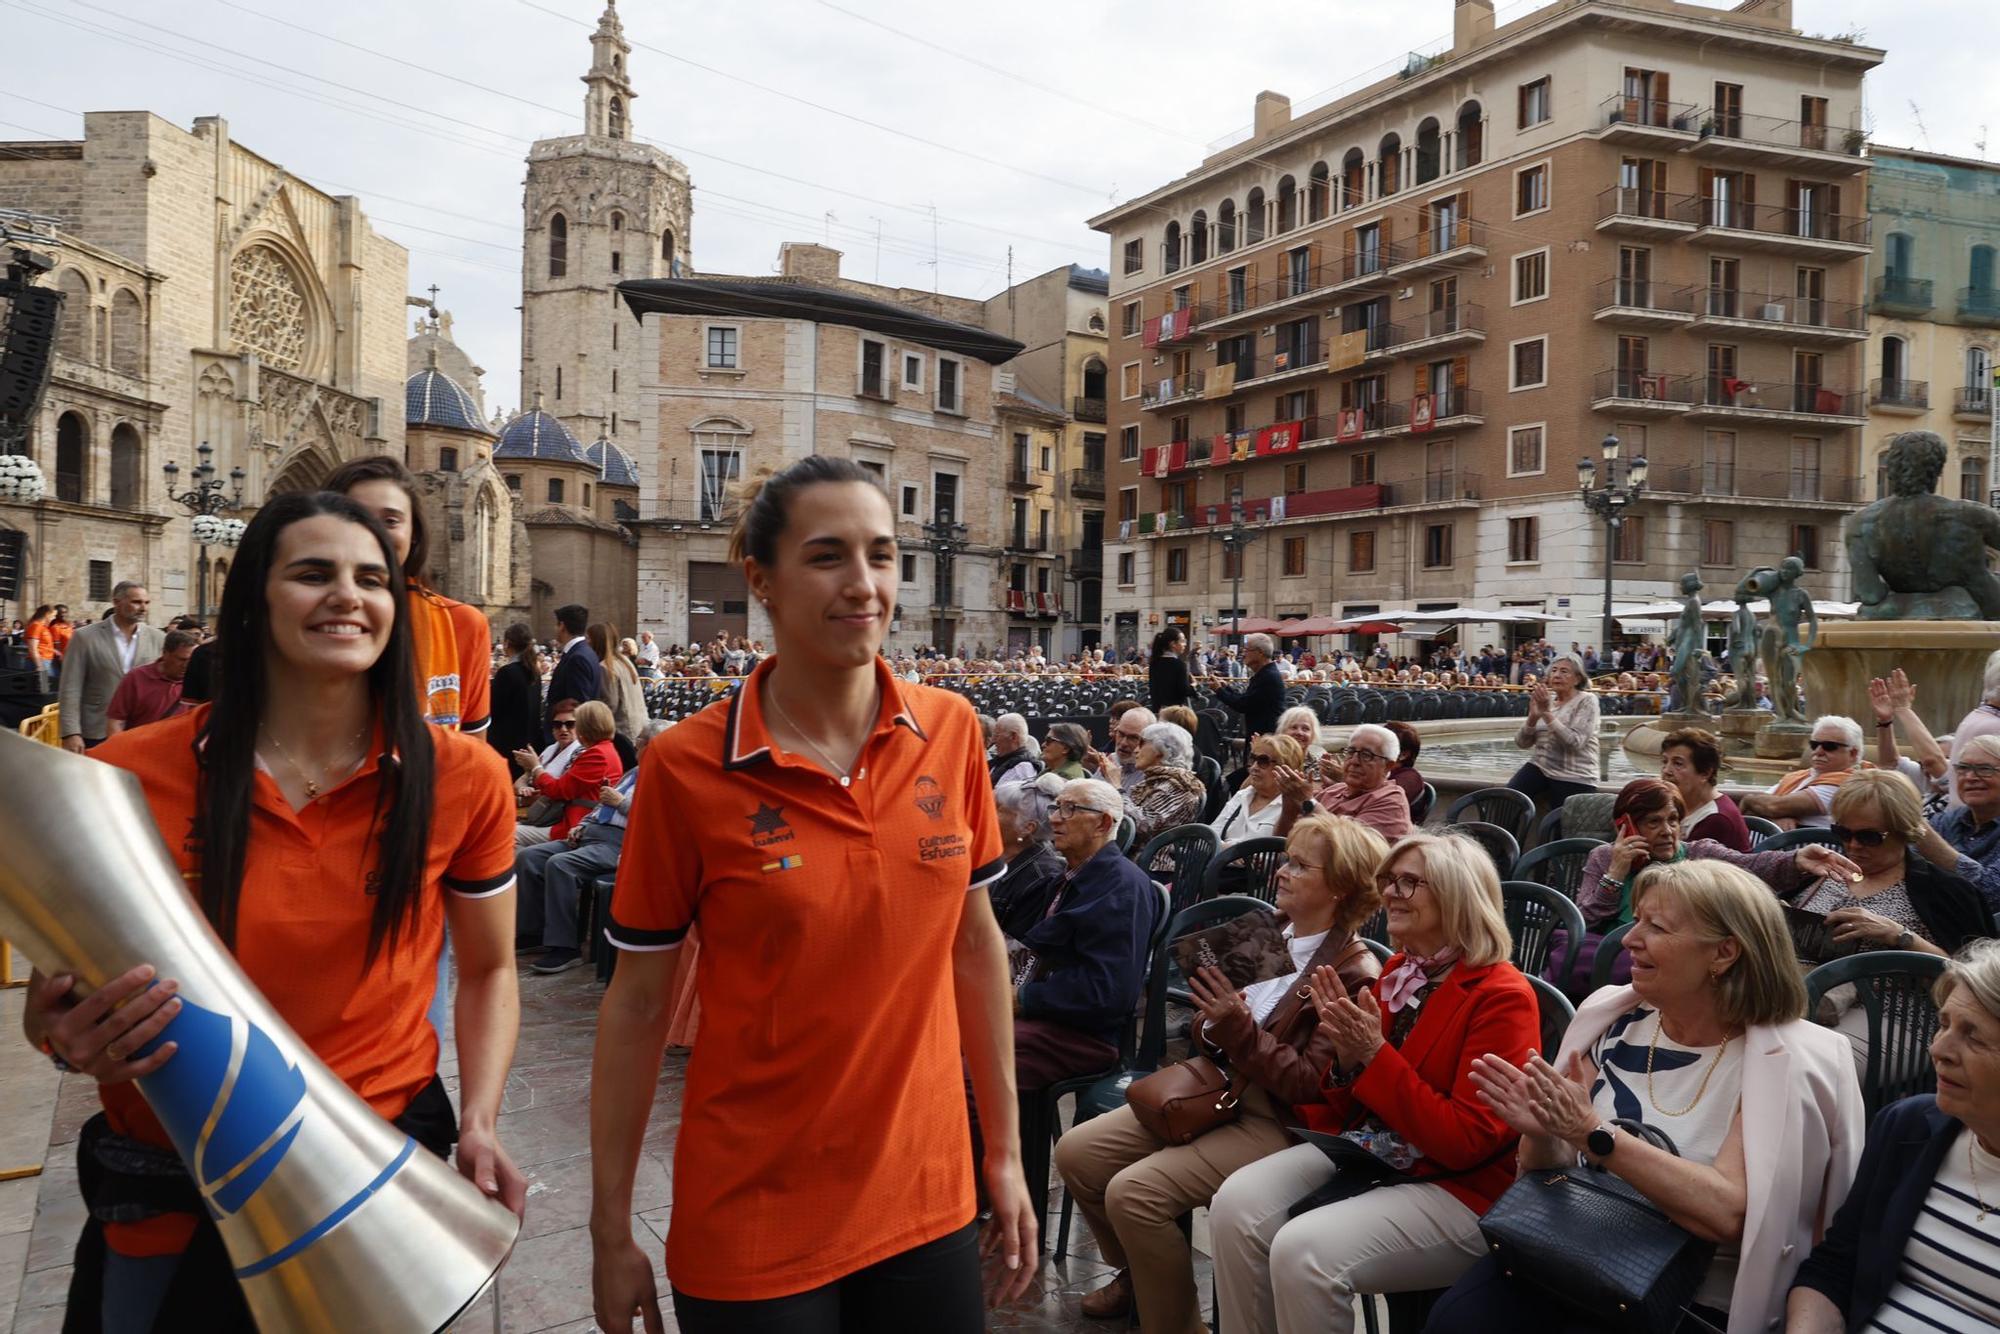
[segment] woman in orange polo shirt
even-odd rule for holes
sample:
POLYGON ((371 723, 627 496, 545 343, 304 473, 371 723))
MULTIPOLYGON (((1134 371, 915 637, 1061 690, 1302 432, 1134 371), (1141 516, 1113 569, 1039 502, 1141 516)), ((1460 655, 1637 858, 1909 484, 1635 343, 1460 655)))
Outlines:
MULTIPOLYGON (((512 801, 502 760, 480 742, 426 724, 418 710, 406 594, 388 534, 360 504, 322 492, 277 496, 250 522, 221 598, 216 696, 225 702, 116 736, 92 754, 137 775, 155 819, 206 915, 251 979, 309 1047, 379 1113, 443 1157, 456 1139, 459 1170, 519 1212, 525 1185, 497 1141, 496 1118, 519 1023, 513 955, 512 801), (425 1018, 446 916, 458 943, 460 982, 457 1005, 460 1121, 437 1075, 439 1041, 425 1018)), ((172 1039, 149 1048, 178 1012, 172 982, 138 967, 78 1002, 69 977, 35 978, 25 1024, 29 1037, 60 1063, 97 1078, 104 1109, 79 1137, 79 1173, 91 1215, 78 1242, 66 1327, 121 1333, 158 1329, 253 1330, 235 1276, 198 1192, 134 1083, 174 1057, 172 1039)))
POLYGON ((813 455, 765 481, 745 502, 732 544, 778 643, 737 694, 666 731, 642 758, 607 936, 623 953, 600 1012, 591 1104, 593 1281, 596 1322, 607 1332, 662 1325, 650 1262, 633 1238, 633 1186, 687 931, 698 922, 702 946, 695 975, 703 1026, 690 1058, 674 1166, 667 1272, 683 1334, 803 1334, 844 1329, 966 1334, 984 1327, 963 1069, 969 1067, 986 1144, 982 1173, 994 1214, 984 1249, 1004 1254, 997 1297, 1009 1300, 1027 1287, 1037 1256, 1036 1221, 1020 1165, 1005 947, 985 889, 1005 869, 979 725, 969 703, 953 694, 896 680, 878 653, 896 604, 899 564, 894 513, 878 482, 852 461, 813 455))

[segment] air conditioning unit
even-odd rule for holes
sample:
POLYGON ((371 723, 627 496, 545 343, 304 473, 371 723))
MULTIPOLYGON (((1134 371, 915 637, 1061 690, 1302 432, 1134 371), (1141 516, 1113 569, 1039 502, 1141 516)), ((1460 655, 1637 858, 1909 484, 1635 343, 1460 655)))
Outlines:
POLYGON ((1276 332, 1276 324, 1265 326, 1260 331, 1263 336, 1275 336, 1276 332))
POLYGON ((1763 305, 1761 312, 1761 318, 1768 322, 1785 322, 1787 307, 1783 302, 1773 302, 1763 305))
POLYGON ((1415 294, 1415 287, 1406 287, 1397 294, 1397 300, 1408 300, 1413 298, 1415 294))

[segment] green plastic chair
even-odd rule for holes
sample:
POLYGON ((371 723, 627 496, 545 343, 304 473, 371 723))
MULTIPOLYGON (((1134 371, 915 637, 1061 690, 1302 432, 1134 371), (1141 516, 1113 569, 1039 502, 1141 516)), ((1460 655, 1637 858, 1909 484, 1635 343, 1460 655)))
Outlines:
POLYGON ((1807 975, 1808 1017, 1816 1017, 1822 998, 1836 987, 1852 984, 1867 1015, 1868 1051, 1862 1086, 1865 1107, 1871 1119, 1880 1108, 1899 1099, 1935 1091, 1936 1077, 1927 1048, 1938 1027, 1938 1011, 1932 999, 1932 987, 1946 966, 1943 957, 1916 951, 1870 951, 1823 963, 1807 975))

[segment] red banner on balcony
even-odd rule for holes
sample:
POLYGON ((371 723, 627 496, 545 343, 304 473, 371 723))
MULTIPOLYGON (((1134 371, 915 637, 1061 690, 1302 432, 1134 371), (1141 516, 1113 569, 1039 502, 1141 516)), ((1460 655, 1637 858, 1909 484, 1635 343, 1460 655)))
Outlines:
POLYGON ((1268 425, 1258 431, 1255 438, 1255 451, 1259 456, 1295 452, 1301 444, 1303 423, 1299 420, 1268 425))
POLYGON ((1145 322, 1142 345, 1150 347, 1168 344, 1185 339, 1192 332, 1194 311, 1191 307, 1166 312, 1145 322))
POLYGON ((1167 461, 1166 448, 1162 446, 1145 446, 1141 452, 1141 474, 1161 478, 1165 477, 1167 472, 1166 465, 1167 461))
POLYGON ((1411 409, 1411 430, 1413 434, 1427 433, 1431 430, 1435 422, 1435 407, 1433 394, 1423 393, 1414 396, 1411 409))
POLYGON ((1364 414, 1361 408, 1342 408, 1337 412, 1335 439, 1342 442, 1359 439, 1363 432, 1363 422, 1364 414))
POLYGON ((1166 472, 1177 472, 1186 470, 1189 465, 1189 441, 1182 440, 1173 442, 1164 448, 1166 455, 1164 476, 1166 472))
POLYGON ((1842 395, 1837 392, 1823 388, 1815 388, 1814 397, 1814 412, 1821 415, 1840 415, 1843 408, 1842 395))
POLYGON ((1028 595, 1022 590, 1007 590, 1007 607, 1010 612, 1020 613, 1026 611, 1026 600, 1028 595))

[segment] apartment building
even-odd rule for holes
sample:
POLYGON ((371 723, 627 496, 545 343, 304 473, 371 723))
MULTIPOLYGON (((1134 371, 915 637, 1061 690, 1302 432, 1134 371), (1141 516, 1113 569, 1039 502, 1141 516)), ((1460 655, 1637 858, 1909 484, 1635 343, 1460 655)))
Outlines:
POLYGON ((1868 202, 1876 247, 1871 258, 1871 340, 1866 472, 1881 493, 1881 452, 1892 435, 1911 430, 1933 430, 1953 447, 1939 492, 1985 502, 2000 481, 1991 471, 1995 360, 2000 348, 2000 282, 1996 282, 1996 250, 2000 250, 2000 165, 1914 150, 1872 147, 1868 202))
POLYGON ((1279 93, 1258 94, 1253 134, 1185 176, 1092 219, 1110 238, 1112 505, 1106 618, 1122 647, 1168 623, 1221 624, 1239 574, 1245 615, 1339 614, 1476 602, 1576 616, 1550 635, 1595 640, 1606 531, 1579 500, 1577 462, 1617 435, 1622 464, 1644 456, 1648 484, 1612 551, 1618 600, 1657 600, 1689 569, 1732 587, 1743 568, 1801 554, 1816 593, 1845 586, 1839 522, 1859 504, 1869 224, 1860 89, 1881 51, 1797 32, 1786 0, 1751 0, 1727 11, 1657 0, 1566 0, 1497 27, 1489 0, 1458 0, 1450 47, 1412 55, 1400 72, 1298 117, 1279 93), (1237 516, 1255 533, 1246 550, 1215 540, 1237 516))

